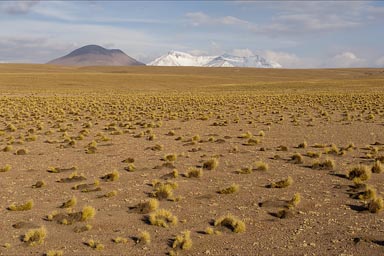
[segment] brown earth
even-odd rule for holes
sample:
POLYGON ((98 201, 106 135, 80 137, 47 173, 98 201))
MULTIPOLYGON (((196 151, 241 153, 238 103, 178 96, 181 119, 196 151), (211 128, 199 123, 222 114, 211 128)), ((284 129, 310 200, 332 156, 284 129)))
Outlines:
POLYGON ((345 175, 359 163, 371 168, 376 160, 384 160, 384 71, 379 69, 314 70, 285 70, 174 68, 145 67, 137 68, 73 68, 38 65, 0 65, 0 149, 12 145, 9 152, 0 151, 0 170, 10 164, 11 170, 0 173, 0 211, 1 217, 0 255, 43 255, 51 250, 62 251, 64 255, 165 255, 170 252, 184 255, 384 255, 383 212, 372 213, 367 210, 370 199, 357 198, 370 186, 377 190, 375 198, 383 197, 383 173, 372 173, 370 179, 357 185, 345 175), (178 218, 177 224, 167 228, 151 225, 148 220, 149 213, 142 213, 131 208, 150 199, 158 181, 176 183, 172 198, 160 200, 159 208, 168 210, 178 218), (225 227, 213 226, 216 219, 230 213, 245 223, 245 232, 236 233, 225 227), (47 234, 42 244, 31 246, 21 240, 28 229, 46 227, 47 234), (184 250, 171 248, 175 237, 185 230, 191 231, 192 247, 184 250), (320 160, 332 159, 336 165, 332 169, 320 170, 311 167, 317 159, 306 156, 309 151, 322 153, 320 160), (219 160, 215 170, 204 169, 201 178, 188 178, 184 176, 191 167, 201 168, 212 158, 219 160), (33 199, 32 210, 14 211, 7 209, 12 203, 22 204, 33 199), (287 188, 270 188, 266 186, 289 176, 294 180, 287 188), (93 219, 82 221, 80 213, 84 206, 92 206, 96 213, 93 219), (71 213, 60 206, 74 196, 78 200, 71 213), (149 231, 151 243, 136 243, 140 231, 149 231), (240 187, 233 195, 216 193, 234 183, 240 187), (108 182, 100 178, 114 170, 119 171, 119 179, 108 182), (91 239, 100 242, 105 249, 97 250, 85 244, 91 239), (300 193, 301 201, 297 206, 287 207, 295 193, 300 193), (301 153, 303 162, 296 165, 290 158, 296 153, 301 153), (72 188, 78 184, 89 184, 87 193, 72 188), (128 158, 134 159, 135 171, 127 172, 128 158), (176 154, 177 160, 167 163, 163 158, 168 154, 176 154), (256 169, 258 160, 269 165, 266 171, 256 169), (128 242, 119 244, 112 241, 118 237, 126 238, 128 242), (86 178, 68 179, 74 171, 86 178), (208 226, 221 234, 205 234, 208 226), (51 222, 47 219, 55 210, 59 214, 51 222), (32 186, 43 180, 46 185, 38 189, 32 186), (16 155, 18 149, 27 149, 27 154, 16 155), (286 210, 285 218, 278 218, 280 210, 286 210), (242 135, 250 137, 257 143, 249 143, 242 135), (240 174, 246 167, 250 167, 250 174, 240 174), (117 191, 116 196, 104 197, 111 191, 117 191), (178 169, 178 177, 172 178, 173 169, 178 169), (68 224, 57 223, 67 217, 68 224), (306 140, 307 147, 298 148, 306 140), (93 227, 89 230, 83 228, 88 224, 93 227))

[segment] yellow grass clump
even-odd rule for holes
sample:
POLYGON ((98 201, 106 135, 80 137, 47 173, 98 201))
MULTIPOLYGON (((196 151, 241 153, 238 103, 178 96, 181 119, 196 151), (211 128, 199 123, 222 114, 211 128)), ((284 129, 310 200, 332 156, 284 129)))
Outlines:
POLYGON ((81 219, 82 221, 86 221, 90 219, 95 218, 93 217, 97 214, 96 213, 95 209, 91 206, 87 206, 83 207, 83 208, 81 212, 81 219))
POLYGON ((39 245, 43 243, 47 235, 47 231, 45 227, 41 227, 37 229, 32 229, 28 230, 26 234, 23 237, 23 242, 24 242, 31 246, 39 245))
POLYGON ((101 179, 108 182, 109 181, 117 181, 119 179, 120 175, 118 171, 117 170, 113 170, 111 173, 105 174, 105 175, 101 177, 101 179))
POLYGON ((209 160, 208 160, 203 163, 203 168, 209 170, 214 170, 218 167, 219 163, 218 159, 217 158, 213 158, 209 160))
POLYGON ((26 203, 18 205, 14 204, 14 203, 9 206, 8 209, 8 210, 15 211, 24 211, 31 210, 33 208, 34 204, 33 200, 30 200, 26 202, 26 203))
POLYGON ((275 188, 285 188, 293 184, 293 180, 289 175, 287 178, 276 182, 272 182, 268 187, 275 188))
POLYGON ((180 234, 176 236, 173 242, 172 247, 174 249, 188 250, 189 249, 192 247, 192 240, 190 236, 191 232, 189 230, 185 230, 187 231, 184 231, 180 234))
POLYGON ((371 176, 371 171, 369 167, 368 169, 368 166, 363 165, 360 165, 356 166, 349 171, 348 172, 347 174, 348 178, 352 180, 356 178, 360 179, 361 181, 365 181, 369 179, 371 176))
POLYGON ((237 184, 232 184, 232 185, 226 188, 222 189, 217 192, 220 194, 230 194, 238 192, 239 188, 239 185, 237 184))
POLYGON ((74 207, 77 203, 77 199, 74 195, 72 198, 65 202, 59 207, 62 208, 67 208, 74 207))
POLYGON ((7 164, 2 168, 0 168, 0 172, 7 172, 11 170, 12 169, 11 165, 7 164))
POLYGON ((149 215, 149 223, 152 225, 168 228, 169 226, 173 226, 177 224, 178 220, 176 216, 175 216, 169 211, 164 209, 160 209, 155 212, 149 215))
POLYGON ((246 227, 245 223, 236 217, 230 214, 221 217, 214 221, 214 226, 222 226, 228 228, 235 233, 240 233, 245 232, 246 228, 246 227))

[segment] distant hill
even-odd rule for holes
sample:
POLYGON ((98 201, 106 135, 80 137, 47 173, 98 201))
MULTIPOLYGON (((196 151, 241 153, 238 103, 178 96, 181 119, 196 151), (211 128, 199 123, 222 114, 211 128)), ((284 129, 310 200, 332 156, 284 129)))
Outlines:
POLYGON ((225 54, 218 56, 194 56, 190 54, 182 52, 175 51, 171 51, 167 54, 162 56, 156 59, 148 64, 150 66, 190 66, 213 67, 244 67, 267 68, 281 68, 282 66, 275 62, 269 61, 260 56, 256 55, 246 57, 242 57, 225 54))
POLYGON ((100 46, 96 45, 89 45, 79 48, 64 56, 50 61, 46 64, 62 65, 67 66, 137 66, 146 65, 142 63, 127 55, 122 51, 118 49, 106 49, 100 46))

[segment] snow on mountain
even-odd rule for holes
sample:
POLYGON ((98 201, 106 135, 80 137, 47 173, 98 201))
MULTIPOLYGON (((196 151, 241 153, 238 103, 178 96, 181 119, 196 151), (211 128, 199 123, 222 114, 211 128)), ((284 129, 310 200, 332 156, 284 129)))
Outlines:
POLYGON ((216 57, 214 56, 194 56, 190 54, 182 52, 176 51, 171 51, 166 55, 164 55, 156 59, 148 64, 146 65, 155 66, 203 66, 210 61, 216 57))
POLYGON ((194 56, 190 54, 182 52, 176 51, 171 51, 167 54, 162 56, 147 64, 147 65, 152 66, 191 66, 214 67, 245 67, 268 68, 281 68, 282 66, 275 62, 269 61, 257 55, 246 57, 242 57, 225 54, 218 56, 194 56))

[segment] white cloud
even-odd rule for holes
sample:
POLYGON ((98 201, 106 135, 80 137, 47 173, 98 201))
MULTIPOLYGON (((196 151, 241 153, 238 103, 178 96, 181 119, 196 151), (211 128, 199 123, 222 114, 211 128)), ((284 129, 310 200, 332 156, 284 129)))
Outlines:
POLYGON ((363 67, 367 65, 366 60, 364 59, 359 58, 355 53, 347 51, 348 52, 343 52, 336 55, 331 58, 325 65, 325 66, 330 67, 342 68, 359 67, 363 67))
POLYGON ((191 12, 185 14, 189 21, 193 26, 210 25, 245 25, 249 24, 249 22, 238 18, 233 16, 213 17, 206 14, 202 12, 191 12))
POLYGON ((256 55, 249 49, 247 48, 245 49, 233 49, 232 52, 233 55, 241 57, 248 57, 256 55))
POLYGON ((308 63, 304 63, 306 62, 294 54, 285 52, 268 50, 266 50, 261 52, 261 55, 267 59, 278 63, 282 65, 283 67, 288 68, 299 68, 306 67, 308 63))
POLYGON ((381 57, 377 59, 375 63, 377 67, 384 67, 384 56, 381 56, 381 57))
POLYGON ((39 3, 39 0, 30 0, 26 1, 12 1, 0 2, 0 11, 10 14, 25 14, 29 12, 35 5, 39 3))
POLYGON ((110 45, 112 44, 121 49, 134 58, 138 55, 146 53, 151 54, 151 51, 145 49, 156 49, 156 50, 173 47, 173 45, 162 42, 143 32, 129 29, 104 25, 76 24, 76 25, 64 23, 54 22, 34 21, 30 20, 17 22, 4 20, 2 23, 2 28, 0 31, 0 55, 5 61, 14 62, 21 61, 44 62, 62 55, 78 47, 88 44, 110 45), (71 35, 70 39, 67 35, 71 35))
POLYGON ((192 49, 194 50, 188 50, 188 53, 192 54, 190 55, 199 56, 203 56, 207 55, 207 52, 202 50, 196 49, 192 49))
POLYGON ((252 32, 272 36, 277 36, 285 34, 292 34, 315 33, 323 31, 332 31, 353 28, 362 25, 360 18, 345 16, 337 14, 333 12, 320 14, 315 12, 309 13, 298 11, 292 11, 280 13, 263 22, 257 23, 245 20, 232 16, 213 17, 203 12, 194 12, 185 14, 189 23, 194 26, 235 26, 241 29, 245 29, 252 32))
POLYGON ((323 16, 307 14, 291 14, 289 15, 282 15, 275 18, 272 24, 262 27, 261 30, 273 32, 271 31, 275 30, 281 32, 291 32, 295 33, 299 32, 301 33, 305 32, 328 31, 349 28, 355 27, 361 24, 355 21, 343 19, 343 18, 336 15, 325 15, 323 16))

